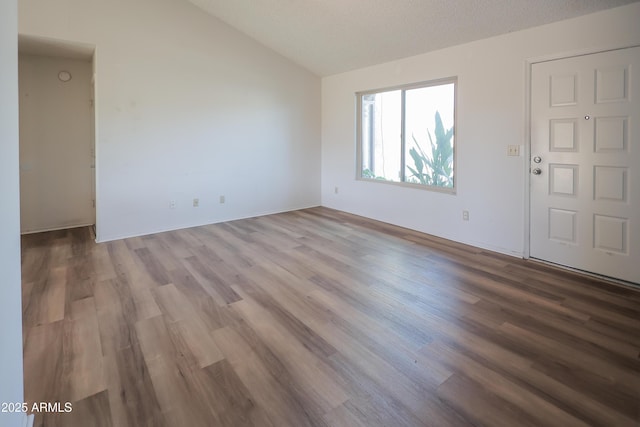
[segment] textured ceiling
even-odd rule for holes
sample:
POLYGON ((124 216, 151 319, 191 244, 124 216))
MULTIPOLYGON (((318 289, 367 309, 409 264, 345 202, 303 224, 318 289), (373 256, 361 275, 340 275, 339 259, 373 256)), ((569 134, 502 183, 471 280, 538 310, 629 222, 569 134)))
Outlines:
POLYGON ((634 2, 640 0, 188 0, 204 10, 320 76, 325 76, 501 34, 562 20, 634 2))

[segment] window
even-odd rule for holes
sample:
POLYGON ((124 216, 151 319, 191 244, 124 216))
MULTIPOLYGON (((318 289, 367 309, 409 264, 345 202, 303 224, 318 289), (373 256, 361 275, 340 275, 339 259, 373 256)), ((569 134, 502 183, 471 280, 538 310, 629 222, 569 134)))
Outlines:
POLYGON ((452 192, 455 190, 454 169, 455 165, 454 146, 456 78, 411 85, 395 88, 357 93, 358 111, 358 147, 358 179, 405 183, 452 192))

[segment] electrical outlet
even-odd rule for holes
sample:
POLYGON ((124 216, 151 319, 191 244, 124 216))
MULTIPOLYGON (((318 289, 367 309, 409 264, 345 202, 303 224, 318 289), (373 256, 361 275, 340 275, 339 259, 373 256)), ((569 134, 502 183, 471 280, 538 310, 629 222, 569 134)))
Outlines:
POLYGON ((223 195, 221 195, 219 199, 219 203, 222 204, 226 203, 225 202, 225 196, 223 195))
POLYGON ((171 209, 175 209, 176 207, 176 201, 172 200, 169 203, 169 208, 171 209))
POLYGON ((462 219, 465 221, 469 221, 469 211, 467 210, 463 210, 462 215, 462 219))
POLYGON ((508 147, 508 151, 507 155, 510 156, 519 156, 520 154, 520 146, 518 145, 509 145, 508 147))
POLYGON ((199 200, 198 198, 194 198, 193 201, 193 207, 199 207, 199 200))

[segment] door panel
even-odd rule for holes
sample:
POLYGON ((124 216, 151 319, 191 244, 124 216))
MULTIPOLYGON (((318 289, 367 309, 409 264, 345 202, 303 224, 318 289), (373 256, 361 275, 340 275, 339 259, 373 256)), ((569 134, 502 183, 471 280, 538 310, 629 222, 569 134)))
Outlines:
POLYGON ((640 284, 640 47, 631 48, 540 63, 532 65, 531 102, 531 200, 530 253, 532 257, 640 284))

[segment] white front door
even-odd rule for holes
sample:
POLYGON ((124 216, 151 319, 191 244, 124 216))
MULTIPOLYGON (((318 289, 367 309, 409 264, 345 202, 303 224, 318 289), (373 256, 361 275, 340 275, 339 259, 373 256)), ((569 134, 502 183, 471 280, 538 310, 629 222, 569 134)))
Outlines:
POLYGON ((555 263, 640 284, 640 47, 636 47, 539 63, 532 65, 531 90, 531 121, 530 256, 555 263))

